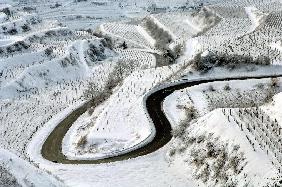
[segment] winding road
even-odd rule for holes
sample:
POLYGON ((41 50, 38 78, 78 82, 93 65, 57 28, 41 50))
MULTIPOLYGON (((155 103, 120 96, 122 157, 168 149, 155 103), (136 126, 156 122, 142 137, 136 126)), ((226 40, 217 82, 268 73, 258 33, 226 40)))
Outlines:
POLYGON ((74 122, 87 110, 89 103, 87 103, 74 111, 70 114, 60 123, 57 126, 51 133, 43 144, 41 152, 43 157, 48 160, 53 162, 65 164, 94 164, 105 163, 124 160, 141 156, 151 153, 157 150, 162 147, 172 139, 171 130, 171 126, 162 109, 162 103, 165 98, 172 93, 177 90, 183 89, 189 87, 205 83, 222 81, 254 79, 273 78, 281 77, 282 75, 265 75, 263 76, 253 76, 235 77, 212 79, 188 80, 184 80, 174 84, 175 85, 169 85, 160 89, 158 89, 154 92, 147 96, 145 103, 147 111, 153 122, 156 130, 156 134, 153 140, 149 143, 140 148, 134 150, 130 152, 115 156, 107 158, 96 160, 69 160, 62 152, 62 142, 65 135, 74 122))

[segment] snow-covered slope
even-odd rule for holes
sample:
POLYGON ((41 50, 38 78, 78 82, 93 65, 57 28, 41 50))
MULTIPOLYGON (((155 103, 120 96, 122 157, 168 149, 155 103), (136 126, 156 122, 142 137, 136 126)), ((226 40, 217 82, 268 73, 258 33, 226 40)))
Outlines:
POLYGON ((240 186, 250 185, 253 186, 264 186, 273 178, 277 176, 277 171, 266 154, 259 148, 253 148, 248 139, 235 122, 231 121, 223 114, 221 109, 218 109, 198 119, 197 122, 190 124, 182 136, 178 136, 172 141, 170 153, 171 162, 176 165, 184 171, 191 170, 193 174, 196 177, 206 185, 211 186, 223 186, 221 185, 240 186))
MULTIPOLYGON (((63 139, 62 150, 66 157, 72 159, 94 159, 108 157, 134 149, 147 143, 154 137, 155 129, 144 108, 144 96, 150 91, 166 82, 175 81, 181 78, 221 77, 247 75, 279 74, 281 70, 281 2, 274 0, 265 1, 261 0, 196 0, 192 1, 182 0, 137 0, 105 0, 101 1, 47 0, 43 1, 31 0, 1 0, 0 5, 0 142, 1 148, 16 154, 20 159, 1 150, 0 157, 7 165, 7 176, 17 179, 19 184, 29 181, 27 185, 41 186, 45 185, 92 186, 221 186, 225 183, 231 186, 250 184, 257 186, 273 184, 271 177, 280 177, 276 172, 279 167, 279 150, 277 146, 268 150, 264 147, 274 146, 268 139, 263 140, 255 133, 249 133, 246 125, 249 118, 249 110, 260 117, 275 114, 273 119, 269 117, 276 124, 275 119, 279 120, 280 94, 274 97, 274 103, 265 105, 259 109, 254 105, 270 103, 273 95, 281 91, 280 86, 273 88, 274 80, 250 80, 243 83, 234 81, 203 85, 186 90, 175 92, 164 101, 164 108, 173 127, 174 138, 170 144, 147 156, 116 163, 93 165, 65 165, 43 160, 41 153, 41 148, 48 135, 67 114, 90 99, 94 100, 93 105, 75 121, 63 139), (222 160, 216 156, 205 158, 197 166, 197 153, 210 154, 205 150, 199 149, 210 145, 227 157, 222 160), (190 143, 182 147, 185 137, 205 140, 190 143), (217 167, 219 162, 224 170, 207 173, 208 167, 217 167), (234 118, 221 109, 213 109, 234 107, 231 111, 234 118), (183 130, 183 120, 191 125, 183 130), (247 113, 241 116, 242 108, 246 108, 247 113), (190 121, 191 117, 200 119, 190 121), (254 169, 260 163, 259 170, 254 169), (17 161, 9 162, 8 158, 17 161), (203 71, 198 66, 204 66, 203 71), (176 136, 180 132, 184 134, 176 136), (44 170, 51 174, 45 174, 44 170)), ((252 118, 262 127, 257 118, 252 118)))
POLYGON ((39 169, 34 166, 33 166, 28 162, 24 160, 19 158, 15 155, 6 150, 2 149, 0 151, 0 166, 4 168, 9 171, 12 176, 15 177, 16 181, 9 184, 7 183, 5 184, 1 182, 5 180, 6 179, 2 177, 6 176, 2 173, 1 172, 1 179, 0 184, 5 186, 7 185, 24 186, 22 187, 33 186, 37 186, 48 187, 52 186, 55 187, 60 187, 64 186, 62 182, 57 178, 46 172, 39 169))

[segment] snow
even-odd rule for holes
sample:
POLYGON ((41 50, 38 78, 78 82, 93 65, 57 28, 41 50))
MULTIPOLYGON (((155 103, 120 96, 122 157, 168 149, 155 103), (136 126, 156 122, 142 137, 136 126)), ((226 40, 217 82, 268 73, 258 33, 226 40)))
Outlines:
MULTIPOLYGON (((81 60, 83 55, 81 49, 81 43, 78 41, 70 45, 66 51, 63 57, 30 67, 25 70, 15 79, 11 81, 6 83, 1 89, 0 98, 7 99, 17 97, 18 93, 17 90, 29 90, 33 88, 40 89, 44 88, 46 85, 50 85, 54 84, 59 81, 60 82, 66 80, 76 80, 74 79, 89 77, 89 68, 85 61, 81 60), (65 68, 61 63, 67 58, 72 62, 66 62, 65 68), (74 63, 75 65, 71 64, 74 63)), ((106 48, 104 52, 109 59, 110 62, 114 56, 115 56, 113 52, 106 48)), ((88 42, 93 43, 98 46, 101 42, 93 40, 88 42)), ((32 63, 31 61, 27 63, 32 63)), ((11 66, 11 64, 8 65, 11 66)))
POLYGON ((153 37, 148 37, 148 33, 140 26, 130 25, 132 24, 114 23, 109 23, 105 24, 102 24, 99 28, 99 29, 104 35, 109 36, 122 41, 126 41, 127 45, 132 43, 133 47, 140 48, 150 49, 154 46, 151 45, 155 42, 152 38, 153 37))
POLYGON ((185 19, 185 23, 187 23, 189 27, 190 27, 195 30, 195 33, 197 33, 201 31, 201 29, 197 26, 192 23, 188 18, 186 21, 185 19))
POLYGON ((0 23, 4 23, 2 22, 6 21, 7 18, 6 14, 5 14, 1 12, 0 13, 0 23))
POLYGON ((86 146, 96 145, 100 151, 92 153, 93 154, 88 153, 80 155, 74 155, 73 153, 75 144, 70 143, 74 141, 69 138, 64 139, 68 142, 64 142, 64 154, 70 156, 70 158, 77 158, 89 159, 105 157, 116 155, 117 151, 120 154, 139 147, 148 143, 154 136, 155 130, 148 115, 144 109, 144 95, 148 90, 167 78, 180 68, 176 65, 173 69, 164 68, 150 69, 142 71, 136 72, 125 79, 123 85, 112 95, 104 106, 103 110, 97 116, 95 112, 89 120, 89 115, 84 114, 76 125, 80 125, 74 129, 77 129, 81 126, 86 126, 87 122, 92 120, 92 128, 89 129, 89 134, 87 135, 88 145, 86 146), (157 76, 161 73, 162 77, 157 76), (115 144, 115 147, 110 145, 115 144))
POLYGON ((235 145, 240 145, 240 150, 246 155, 244 155, 247 160, 247 164, 238 178, 237 177, 238 182, 238 186, 244 186, 244 174, 248 174, 246 175, 250 178, 246 179, 251 181, 249 184, 256 186, 261 186, 266 185, 267 181, 271 178, 276 176, 276 170, 267 156, 262 150, 257 150, 254 152, 245 135, 238 127, 234 122, 228 122, 227 118, 223 114, 220 109, 218 109, 206 115, 201 118, 195 123, 188 127, 187 131, 191 135, 197 135, 202 134, 207 132, 212 133, 215 137, 219 137, 220 141, 235 145))
POLYGON ((3 0, 0 5, 0 10, 2 10, 8 8, 8 9, 12 8, 11 4, 9 3, 13 1, 7 0, 3 0), (5 1, 6 1, 6 2, 5 3, 5 1))
POLYGON ((194 55, 198 53, 200 49, 199 43, 197 39, 192 38, 188 40, 187 40, 185 48, 185 55, 184 53, 185 58, 192 59, 194 58, 194 55))
MULTIPOLYGON (((269 79, 254 79, 250 80, 241 81, 243 80, 222 81, 202 84, 176 91, 170 95, 164 100, 164 104, 163 108, 167 116, 172 122, 175 126, 180 123, 180 121, 185 119, 185 113, 183 113, 183 108, 179 108, 178 105, 182 105, 184 106, 189 105, 192 103, 200 113, 201 117, 209 112, 210 112, 207 100, 208 100, 205 95, 204 91, 208 90, 211 85, 215 91, 219 91, 224 89, 224 86, 228 84, 231 88, 232 92, 234 92, 229 98, 225 98, 226 100, 231 99, 229 100, 235 99, 235 92, 249 91, 256 88, 256 85, 261 84, 265 84, 269 83, 269 79), (241 83, 244 82, 244 84, 241 83)), ((209 77, 208 75, 206 79, 223 78, 216 73, 211 73, 209 77)), ((190 76, 189 81, 195 81, 203 79, 196 76, 191 78, 190 76)), ((240 74, 238 72, 229 77, 240 77, 240 74)), ((257 76, 261 74, 254 73, 253 76, 257 76)), ((226 103, 222 103, 223 106, 226 103)))
POLYGON ((250 31, 251 32, 255 30, 259 25, 263 23, 263 22, 267 16, 268 14, 262 12, 257 9, 258 8, 252 7, 245 7, 245 10, 248 16, 252 23, 252 27, 250 31))
POLYGON ((149 42, 151 46, 155 46, 156 41, 154 40, 156 39, 154 39, 149 35, 145 29, 138 25, 137 24, 136 28, 140 34, 144 36, 144 38, 146 38, 148 42, 149 42))
MULTIPOLYGON (((43 3, 39 1, 21 1, 17 4, 13 1, 5 0, 0 2, 0 9, 7 7, 6 2, 15 6, 8 6, 12 13, 10 17, 0 12, 0 48, 5 50, 0 55, 0 146, 0 161, 5 162, 13 175, 23 184, 25 177, 36 186, 191 186, 207 186, 194 178, 194 169, 184 160, 187 155, 177 155, 172 162, 168 156, 171 146, 167 145, 155 152, 145 156, 118 162, 95 165, 66 165, 53 163, 42 158, 41 151, 42 145, 52 130, 70 113, 85 102, 83 93, 92 81, 102 90, 113 74, 115 67, 124 68, 128 71, 106 100, 94 109, 92 114, 88 111, 79 117, 64 137, 63 144, 63 152, 69 159, 98 159, 112 156, 133 150, 148 143, 154 136, 155 130, 143 103, 147 95, 171 81, 173 85, 183 81, 217 77, 253 75, 266 75, 281 74, 280 12, 282 8, 278 1, 249 1, 241 0, 221 1, 217 0, 188 2, 184 0, 171 1, 167 0, 123 1, 76 2, 72 0, 60 1, 47 0, 43 3), (192 60, 198 52, 208 53, 209 51, 224 52, 231 54, 248 55, 255 57, 270 56, 272 65, 268 66, 248 65, 230 70, 220 67, 216 68, 205 74, 193 71, 192 60), (171 49, 180 44, 185 43, 183 56, 178 59, 176 64, 160 67, 154 54, 162 55, 162 51, 154 48, 156 41, 140 24, 140 20, 148 15, 161 28, 169 33, 175 41, 170 44, 171 49), (101 42, 94 33, 96 29, 98 33, 112 38, 116 48, 124 40, 129 47, 124 50, 120 48, 113 51, 108 48, 101 49, 107 58, 100 61, 91 60, 90 44, 100 49, 101 42), (166 13, 150 15, 148 7, 155 3, 158 8, 166 8, 166 13), (26 42, 30 47, 12 52, 7 52, 19 41, 26 42), (87 143, 84 149, 77 149, 77 142, 86 135, 87 143), (204 1, 205 7, 199 10, 186 10, 198 5, 204 1), (29 6, 37 9, 27 14, 21 10, 29 6), (54 9, 56 1, 63 6, 54 9), (118 67, 121 61, 127 63, 122 67, 118 67), (2 149, 3 148, 15 153, 18 157, 2 149), (5 31, 4 27, 15 33, 11 34, 5 31), (46 49, 53 49, 50 55, 46 49), (25 23, 29 28, 24 32, 25 23), (96 145, 97 149, 90 148, 96 145)), ((232 120, 230 123, 220 109, 212 111, 211 103, 201 91, 209 89, 209 83, 175 92, 165 99, 163 109, 171 122, 174 130, 179 128, 179 124, 188 117, 183 109, 194 104, 202 117, 198 120, 193 120, 187 131, 196 136, 212 131, 224 143, 228 142, 232 145, 239 144, 248 161, 242 174, 237 176, 243 186, 244 181, 243 172, 248 174, 247 179, 255 186, 264 186, 270 177, 275 177, 277 169, 270 163, 272 158, 259 148, 254 152, 252 147, 245 137, 245 132, 241 131, 232 120)), ((255 92, 254 86, 259 83, 269 84, 269 79, 264 80, 236 81, 229 81, 231 87, 254 97, 262 101, 266 91, 261 91, 259 97, 255 92)), ((276 94, 272 103, 260 107, 266 112, 281 123, 281 94, 276 94)), ((229 95, 223 91, 213 95, 218 100, 228 103, 229 95)), ((227 82, 213 83, 215 90, 222 90, 227 82)), ((232 99, 239 101, 234 90, 232 99)), ((212 180, 208 185, 213 186, 212 180)))
POLYGON ((162 149, 152 154, 146 156, 128 160, 124 161, 117 162, 105 164, 93 165, 66 165, 54 164, 41 159, 40 163, 40 167, 44 167, 51 171, 54 175, 59 176, 64 182, 68 186, 75 186, 79 185, 88 187, 93 186, 100 186, 104 187, 109 186, 122 186, 129 187, 133 184, 140 186, 150 186, 155 187, 160 186, 184 186, 188 185, 192 187, 192 186, 196 186, 192 178, 181 177, 179 170, 170 166, 165 157, 164 152, 167 151, 162 149))
POLYGON ((167 32, 170 36, 171 38, 172 36, 172 40, 176 40, 177 37, 165 26, 157 19, 153 16, 149 16, 149 20, 150 19, 157 25, 159 25, 157 26, 167 32))
POLYGON ((0 42, 0 47, 7 46, 8 46, 14 43, 16 41, 13 39, 1 39, 0 42))
MULTIPOLYGON (((218 137, 223 144, 227 143, 230 145, 239 145, 247 161, 241 174, 235 177, 238 182, 238 186, 243 186, 246 184, 245 180, 249 181, 251 185, 259 186, 263 186, 267 184, 278 175, 277 167, 273 165, 269 155, 266 154, 265 150, 262 150, 260 146, 254 138, 254 134, 241 131, 234 119, 239 119, 234 117, 230 121, 228 117, 222 113, 222 109, 218 109, 210 111, 210 107, 206 106, 208 102, 206 97, 204 97, 203 90, 208 90, 211 84, 216 91, 209 91, 212 93, 224 89, 225 82, 217 82, 213 83, 207 83, 177 91, 166 98, 163 105, 163 109, 172 125, 173 129, 177 129, 179 125, 188 120, 184 108, 193 105, 199 112, 201 117, 191 122, 184 132, 191 137, 197 137, 203 134, 213 133, 213 137, 218 137), (246 137, 247 134, 255 144, 255 152, 246 137), (247 178, 245 178, 244 173, 246 174, 247 178), (198 94, 196 96, 192 94, 198 94)), ((227 82, 231 89, 230 95, 223 98, 218 98, 222 108, 231 106, 225 103, 226 101, 231 102, 236 102, 237 98, 235 92, 251 92, 252 89, 256 89, 256 86, 262 84, 266 85, 269 84, 269 79, 237 81, 235 80, 227 82)), ((279 107, 281 103, 281 93, 275 95, 272 104, 266 104, 261 107, 272 119, 277 119, 281 125, 281 115, 279 111, 279 107)), ((192 149, 188 147, 186 153, 176 155, 170 159, 173 165, 179 169, 185 171, 197 171, 189 164, 187 164, 187 159, 189 159, 189 151, 187 151, 192 149)), ((182 141, 179 137, 173 139, 170 145, 179 147, 182 141)), ((212 180, 211 180, 203 184, 213 186, 215 185, 212 180)), ((244 94, 240 98, 240 102, 244 103, 244 94)), ((224 113, 229 113, 229 110, 235 110, 226 108, 224 113)), ((212 105, 216 105, 216 101, 211 101, 212 105)), ((263 100, 254 98, 255 102, 263 100)), ((279 84, 281 87, 281 83, 279 80, 279 84)), ((281 88, 276 92, 280 92, 281 88)), ((260 95, 264 95, 262 91, 260 95)), ((256 97, 254 93, 252 97, 256 97)), ((241 122, 239 123, 243 124, 246 122, 241 122)), ((192 175, 188 173, 187 176, 192 175)))
POLYGON ((44 171, 41 170, 32 165, 28 162, 24 160, 19 158, 15 155, 8 151, 1 148, 0 151, 0 163, 5 165, 4 166, 8 168, 9 168, 9 172, 14 176, 19 184, 23 186, 23 187, 32 185, 35 186, 49 187, 51 186, 58 187, 62 186, 63 187, 64 185, 63 183, 53 176, 44 171))
POLYGON ((282 93, 280 93, 276 94, 273 98, 273 101, 270 103, 262 107, 263 111, 264 111, 273 119, 277 119, 278 122, 281 126, 282 124, 281 111, 282 93))

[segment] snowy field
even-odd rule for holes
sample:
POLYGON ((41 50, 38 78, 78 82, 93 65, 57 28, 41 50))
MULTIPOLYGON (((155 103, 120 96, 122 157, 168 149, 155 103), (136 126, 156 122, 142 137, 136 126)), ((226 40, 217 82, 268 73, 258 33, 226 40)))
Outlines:
POLYGON ((282 83, 280 78, 272 78, 224 81, 207 83, 175 91, 164 100, 162 108, 172 127, 172 140, 163 147, 150 154, 122 161, 99 164, 61 164, 44 159, 41 153, 42 147, 49 134, 70 114, 91 99, 91 105, 72 124, 62 140, 61 152, 70 160, 98 160, 130 152, 147 144, 153 140, 156 133, 156 129, 146 109, 145 100, 146 96, 164 85, 175 84, 189 80, 250 76, 282 75, 281 27, 282 3, 277 0, 210 0, 175 0, 97 0, 1 0, 0 5, 0 176, 0 186, 165 186, 272 186, 280 181, 282 165, 281 140, 282 135, 281 100, 282 83))

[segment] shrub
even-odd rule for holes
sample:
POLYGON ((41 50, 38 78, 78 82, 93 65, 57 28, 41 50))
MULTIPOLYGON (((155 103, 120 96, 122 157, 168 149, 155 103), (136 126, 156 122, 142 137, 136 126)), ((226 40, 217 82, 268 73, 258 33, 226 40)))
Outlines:
POLYGON ((176 149, 175 148, 171 148, 169 151, 168 155, 170 156, 168 157, 171 157, 175 155, 176 153, 176 149))
POLYGON ((21 27, 24 33, 25 32, 26 32, 31 30, 29 26, 26 24, 25 24, 21 27))
POLYGON ((92 115, 95 109, 93 108, 95 107, 92 107, 87 110, 88 114, 88 115, 92 115))
POLYGON ((11 16, 11 12, 9 8, 6 8, 2 9, 2 12, 6 14, 7 16, 11 16))
POLYGON ((51 8, 54 9, 52 8, 57 8, 63 5, 61 4, 57 2, 56 1, 55 5, 49 7, 51 8))
POLYGON ((77 143, 77 147, 80 148, 84 148, 87 143, 87 136, 85 135, 86 136, 82 136, 77 143))
POLYGON ((192 105, 188 107, 183 107, 185 108, 185 112, 186 120, 187 123, 194 119, 198 116, 198 112, 194 106, 192 105))
POLYGON ((230 85, 228 84, 226 84, 223 89, 223 90, 228 91, 232 90, 231 89, 230 85))
POLYGON ((209 85, 208 90, 209 91, 213 92, 216 91, 214 87, 211 85, 209 85))
POLYGON ((226 184, 237 184, 236 175, 240 174, 246 163, 243 152, 241 154, 239 145, 232 145, 232 146, 225 142, 221 142, 219 138, 210 133, 208 135, 204 134, 196 135, 197 136, 191 135, 187 132, 182 135, 177 142, 172 149, 174 155, 184 153, 180 150, 186 150, 183 160, 186 162, 187 160, 193 167, 193 173, 195 177, 205 183, 208 181, 212 183, 216 184, 220 186, 226 186, 226 184), (177 149, 176 153, 174 149, 177 149), (187 156, 187 158, 184 157, 187 156))
POLYGON ((161 28, 150 18, 146 18, 145 22, 145 26, 147 30, 150 34, 156 41, 155 47, 159 48, 160 49, 168 49, 168 45, 172 40, 172 38, 169 33, 162 28, 161 28))
POLYGON ((203 54, 199 53, 195 56, 193 63, 193 68, 196 70, 202 72, 200 73, 205 73, 209 71, 212 67, 209 62, 205 60, 205 61, 203 60, 201 55, 203 54))
POLYGON ((48 48, 44 50, 45 55, 49 56, 53 53, 53 49, 52 48, 48 48))
POLYGON ((101 90, 99 86, 96 82, 89 82, 87 86, 87 88, 84 92, 83 95, 84 99, 89 100, 93 100, 101 94, 101 90))
POLYGON ((203 73, 205 73, 214 67, 225 67, 230 70, 232 70, 243 65, 243 64, 268 65, 270 64, 270 60, 268 57, 262 56, 261 56, 256 59, 254 59, 250 56, 246 56, 234 54, 230 55, 222 53, 216 53, 210 52, 206 55, 202 57, 202 53, 197 54, 194 59, 193 64, 194 69, 199 71, 203 73))
POLYGON ((14 28, 6 32, 9 34, 14 35, 18 33, 18 31, 14 28))
POLYGON ((20 186, 17 181, 15 177, 6 169, 5 165, 0 163, 0 186, 4 186, 3 187, 7 186, 7 187, 9 186, 18 187, 20 186))
POLYGON ((179 125, 177 127, 173 128, 171 133, 173 137, 180 137, 184 134, 186 129, 189 124, 190 123, 188 123, 185 121, 181 121, 179 125))
POLYGON ((273 88, 275 88, 279 87, 279 82, 278 78, 271 78, 271 82, 270 86, 273 88))

